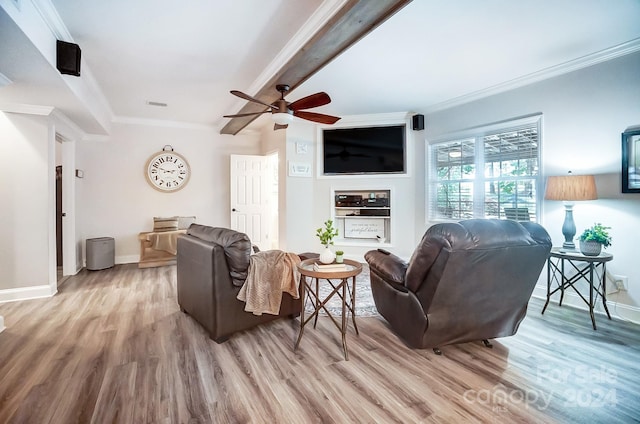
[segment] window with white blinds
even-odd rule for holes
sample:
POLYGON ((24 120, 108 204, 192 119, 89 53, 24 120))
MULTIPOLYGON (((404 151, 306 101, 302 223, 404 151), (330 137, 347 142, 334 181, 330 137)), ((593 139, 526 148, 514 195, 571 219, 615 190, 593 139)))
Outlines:
POLYGON ((487 126, 465 133, 463 137, 456 137, 430 145, 429 150, 430 163, 429 184, 429 212, 431 220, 458 220, 474 218, 487 218, 510 219, 521 221, 537 221, 540 202, 540 176, 539 172, 540 158, 540 133, 541 115, 534 117, 487 126))

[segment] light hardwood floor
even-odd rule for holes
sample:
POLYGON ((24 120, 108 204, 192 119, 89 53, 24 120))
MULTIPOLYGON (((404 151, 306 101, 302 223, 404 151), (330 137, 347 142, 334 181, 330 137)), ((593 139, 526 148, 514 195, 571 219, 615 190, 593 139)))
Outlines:
POLYGON ((410 350, 392 332, 380 317, 358 317, 359 337, 350 328, 348 338, 350 361, 344 360, 338 331, 326 317, 321 317, 316 330, 308 328, 297 352, 292 351, 298 328, 298 320, 280 320, 237 335, 221 346, 210 340, 200 326, 180 311, 176 301, 175 267, 139 269, 134 264, 101 271, 84 271, 68 279, 55 297, 0 305, 7 328, 0 336, 0 423, 297 423, 540 422, 638 422, 640 418, 640 327, 597 315, 598 331, 592 330, 588 312, 552 304, 541 316, 542 302, 532 299, 528 314, 516 336, 493 341, 493 350, 476 343, 442 347, 443 356, 437 356, 430 350, 410 350))

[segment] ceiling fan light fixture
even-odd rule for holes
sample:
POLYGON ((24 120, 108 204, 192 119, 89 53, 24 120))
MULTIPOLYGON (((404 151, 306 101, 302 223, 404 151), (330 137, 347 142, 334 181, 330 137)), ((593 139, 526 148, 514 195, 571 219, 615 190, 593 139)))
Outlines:
POLYGON ((285 112, 274 112, 271 116, 274 123, 281 125, 285 125, 289 124, 294 121, 293 120, 294 117, 293 114, 285 112))
POLYGON ((284 84, 277 84, 276 89, 282 94, 279 99, 270 104, 260 99, 251 96, 237 90, 231 90, 231 94, 242 99, 265 106, 260 112, 253 112, 224 115, 225 118, 238 118, 255 117, 270 112, 272 121, 275 123, 274 130, 285 129, 288 125, 294 121, 294 116, 301 119, 320 124, 330 125, 335 123, 342 118, 334 116, 319 113, 311 112, 304 110, 329 104, 332 100, 326 92, 320 92, 312 94, 297 100, 291 103, 285 100, 284 95, 289 91, 290 87, 284 84))

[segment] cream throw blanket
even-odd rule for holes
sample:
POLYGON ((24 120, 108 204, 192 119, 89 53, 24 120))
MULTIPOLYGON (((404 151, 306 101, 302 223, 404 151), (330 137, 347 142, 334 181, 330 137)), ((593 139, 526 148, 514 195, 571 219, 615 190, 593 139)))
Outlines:
POLYGON ((151 243, 151 247, 155 250, 160 250, 165 251, 174 255, 178 254, 177 253, 177 237, 182 234, 186 234, 186 230, 175 230, 171 231, 155 232, 145 233, 144 238, 151 243))
POLYGON ((298 284, 299 278, 299 273, 296 266, 300 261, 298 255, 277 250, 260 251, 251 256, 247 279, 236 297, 246 303, 244 310, 255 315, 269 314, 278 315, 280 308, 283 292, 287 292, 295 299, 299 298, 298 284))

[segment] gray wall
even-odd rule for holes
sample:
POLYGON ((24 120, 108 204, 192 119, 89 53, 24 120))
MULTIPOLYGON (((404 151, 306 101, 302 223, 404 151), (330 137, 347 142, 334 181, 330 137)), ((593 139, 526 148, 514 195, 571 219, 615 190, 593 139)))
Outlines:
MULTIPOLYGON (((55 166, 55 143, 47 117, 16 114, 0 112, 0 154, 4 159, 0 171, 0 196, 3 200, 0 209, 0 282, 0 290, 38 286, 42 287, 52 283, 50 271, 51 260, 55 268, 55 257, 51 258, 49 254, 51 240, 50 223, 54 219, 55 203, 51 203, 55 181, 49 170, 55 166)), ((12 298, 6 295, 3 299, 12 298)))
MULTIPOLYGON (((543 113, 542 152, 542 176, 565 174, 570 169, 576 174, 595 174, 599 200, 577 203, 574 208, 577 236, 587 227, 598 221, 612 227, 613 245, 606 250, 615 256, 608 266, 609 272, 629 277, 629 291, 609 296, 612 300, 634 307, 640 303, 640 269, 637 265, 637 240, 640 235, 640 194, 621 194, 621 133, 627 128, 640 125, 640 53, 636 53, 456 107, 427 115, 426 142, 444 137, 447 133, 536 113, 543 113)), ((541 221, 551 235, 555 245, 562 244, 561 226, 565 215, 561 202, 543 201, 541 221)))

